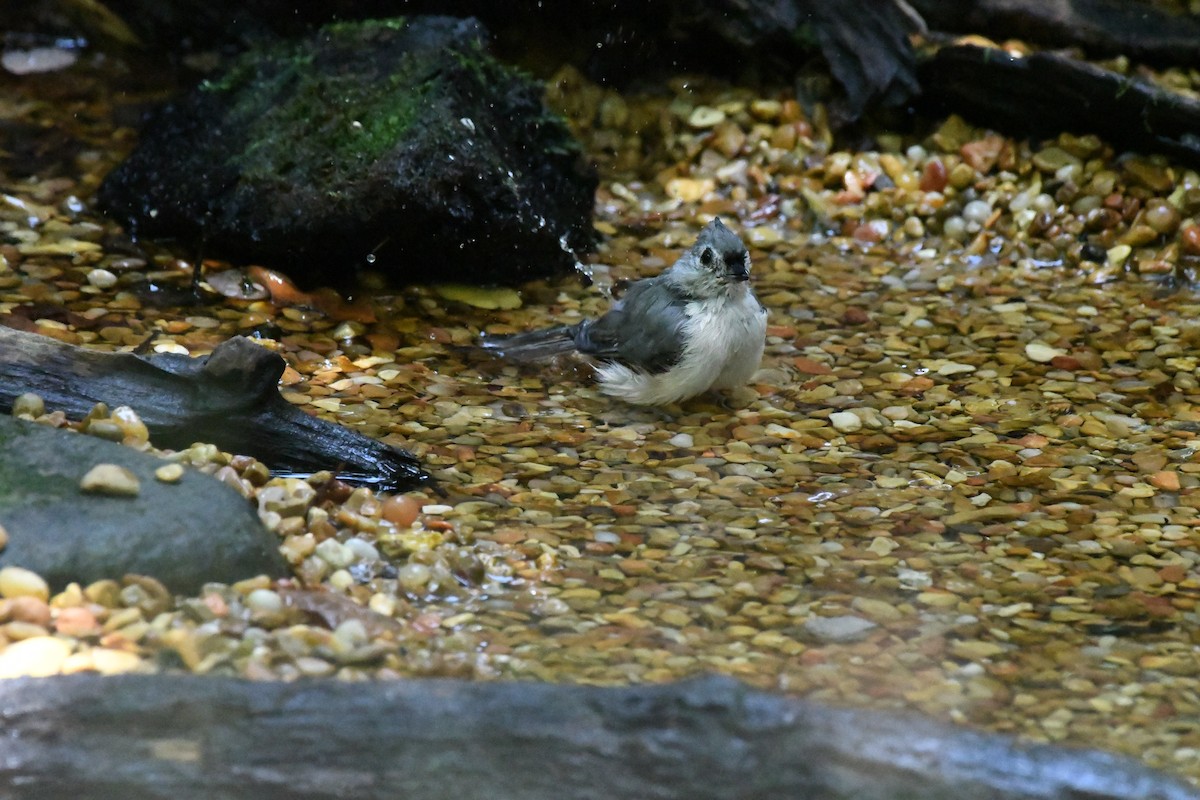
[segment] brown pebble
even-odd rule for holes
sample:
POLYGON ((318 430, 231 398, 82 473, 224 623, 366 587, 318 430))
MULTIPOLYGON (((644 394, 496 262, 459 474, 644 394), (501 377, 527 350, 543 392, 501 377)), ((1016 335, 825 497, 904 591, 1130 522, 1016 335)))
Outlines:
POLYGON ((645 560, 637 559, 622 559, 617 565, 621 572, 627 575, 647 575, 652 573, 654 568, 653 564, 645 560))
POLYGON ((859 325, 864 324, 870 321, 870 316, 866 310, 858 307, 851 306, 846 309, 842 316, 842 323, 849 325, 859 325))
POLYGON ((1184 227, 1181 232, 1181 239, 1183 250, 1189 254, 1200 255, 1200 225, 1193 224, 1184 227))
POLYGON ((1164 582, 1173 583, 1178 583, 1187 577, 1187 569, 1183 566, 1179 564, 1172 564, 1160 568, 1157 572, 1159 576, 1164 582))
POLYGON ((1005 141, 1001 136, 991 135, 982 139, 966 143, 960 148, 960 152, 965 162, 981 174, 986 174, 991 171, 996 164, 1005 145, 1005 141))
POLYGON ((1160 234, 1171 234, 1180 226, 1180 214, 1169 201, 1158 199, 1152 199, 1146 203, 1143 215, 1145 223, 1156 232, 1160 234))
POLYGON ((1059 355, 1054 357, 1050 360, 1050 364, 1057 369, 1068 371, 1077 371, 1082 367, 1081 362, 1075 357, 1067 355, 1059 355))
POLYGON ((920 190, 927 192, 942 192, 947 184, 947 170, 940 159, 932 159, 924 167, 919 185, 920 190))
POLYGON ((11 598, 8 602, 10 620, 23 622, 45 627, 50 623, 50 608, 47 602, 38 597, 30 596, 20 596, 11 598))
POLYGON ((812 375, 821 375, 830 374, 833 370, 827 365, 806 357, 796 357, 793 362, 797 370, 802 373, 812 375))
POLYGON ((416 519, 420 511, 421 505, 416 499, 407 495, 394 495, 382 501, 381 514, 384 519, 400 527, 410 527, 416 519))

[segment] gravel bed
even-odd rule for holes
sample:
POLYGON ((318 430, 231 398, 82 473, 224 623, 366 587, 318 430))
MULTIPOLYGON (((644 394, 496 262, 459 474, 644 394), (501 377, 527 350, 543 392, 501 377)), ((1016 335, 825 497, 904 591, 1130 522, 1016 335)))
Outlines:
MULTIPOLYGON (((350 305, 234 297, 202 307, 153 306, 141 282, 185 285, 193 267, 185 250, 140 252, 89 207, 98 177, 128 148, 133 133, 115 125, 110 101, 90 79, 49 94, 38 81, 0 83, 0 113, 60 129, 78 147, 73 157, 35 178, 6 175, 0 210, 0 314, 4 322, 88 346, 203 354, 228 336, 255 331, 290 363, 283 386, 287 399, 418 453, 449 494, 384 498, 329 477, 273 479, 258 462, 199 445, 172 460, 213 473, 255 499, 297 574, 292 581, 253 580, 174 598, 151 578, 124 578, 52 592, 35 574, 0 569, 0 675, 177 670, 267 678, 330 676, 350 680, 435 674, 598 683, 665 681, 709 670, 821 700, 878 708, 908 708, 994 730, 1117 750, 1200 781, 1200 372, 1200 303, 1190 281, 1200 260, 1200 175, 1164 160, 1118 153, 1093 136, 1017 142, 950 118, 916 134, 876 131, 862 150, 835 150, 821 112, 807 114, 788 91, 681 79, 647 94, 618 95, 564 69, 550 82, 549 100, 566 112, 603 172, 595 223, 604 243, 582 268, 595 285, 566 280, 504 292, 379 287, 350 305), (751 246, 755 290, 770 312, 766 358, 749 387, 660 409, 637 409, 601 396, 580 364, 537 371, 491 361, 470 347, 480 332, 504 333, 600 312, 623 281, 657 273, 674 259, 712 215, 721 215, 751 246)), ((80 428, 148 447, 134 414, 103 408, 80 428)), ((213 286, 242 286, 229 264, 206 263, 213 286)), ((30 403, 23 411, 59 426, 67 421, 30 403)))

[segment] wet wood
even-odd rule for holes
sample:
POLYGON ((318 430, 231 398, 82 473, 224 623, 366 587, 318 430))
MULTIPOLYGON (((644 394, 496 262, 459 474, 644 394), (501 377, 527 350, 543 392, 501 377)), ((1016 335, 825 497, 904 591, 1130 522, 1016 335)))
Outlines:
POLYGON ((1151 3, 1122 0, 955 0, 913 0, 913 4, 932 28, 963 33, 978 33, 999 41, 1010 37, 1053 47, 1078 46, 1097 57, 1124 55, 1134 59, 1162 65, 1191 65, 1200 61, 1200 17, 1169 13, 1151 3))
POLYGON ((1057 53, 1039 52, 1019 59, 999 49, 973 46, 944 47, 920 65, 919 72, 925 101, 934 113, 957 112, 973 122, 1018 135, 1054 136, 1064 131, 1098 134, 1120 147, 1150 153, 1164 153, 1192 166, 1200 166, 1200 141, 1194 134, 1200 127, 1200 102, 1144 81, 1129 77, 1057 53))
POLYGON ((128 353, 102 353, 66 344, 51 338, 0 326, 0 411, 9 412, 16 397, 28 391, 41 395, 48 410, 62 410, 71 419, 83 418, 96 403, 131 406, 147 425, 154 445, 179 450, 197 442, 211 443, 228 452, 253 456, 275 471, 306 473, 329 469, 348 482, 363 483, 380 490, 410 489, 430 480, 413 455, 309 414, 284 400, 277 388, 286 363, 280 356, 240 336, 222 343, 208 357, 196 358, 171 354, 141 356, 128 353))

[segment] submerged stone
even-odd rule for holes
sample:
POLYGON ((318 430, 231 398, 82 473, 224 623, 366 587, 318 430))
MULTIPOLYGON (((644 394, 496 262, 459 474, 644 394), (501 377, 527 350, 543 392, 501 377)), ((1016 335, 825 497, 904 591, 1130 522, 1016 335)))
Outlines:
POLYGON ((9 535, 8 545, 0 552, 1 594, 14 596, 20 591, 17 577, 31 571, 58 588, 73 580, 82 584, 132 573, 153 576, 175 592, 197 591, 206 582, 229 583, 260 574, 283 576, 287 571, 274 535, 261 524, 252 506, 237 492, 212 477, 188 469, 176 485, 154 480, 154 470, 164 463, 161 458, 97 438, 0 415, 0 517, 9 535), (80 488, 81 477, 99 463, 119 466, 140 479, 141 490, 136 497, 89 493, 80 488))
POLYGON ((139 236, 172 237, 228 258, 265 262, 309 283, 337 283, 364 266, 384 273, 395 282, 517 282, 573 268, 576 250, 589 247, 595 178, 562 120, 544 107, 539 85, 491 58, 484 50, 482 27, 474 20, 429 17, 329 25, 303 40, 275 44, 243 54, 226 72, 159 110, 144 126, 139 147, 105 179, 98 196, 103 208, 139 236))

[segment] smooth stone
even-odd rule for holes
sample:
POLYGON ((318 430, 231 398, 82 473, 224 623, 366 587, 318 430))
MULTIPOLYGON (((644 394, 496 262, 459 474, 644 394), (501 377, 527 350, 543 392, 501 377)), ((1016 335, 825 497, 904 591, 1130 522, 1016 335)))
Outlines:
POLYGON ((847 433, 854 432, 862 429, 863 425, 862 419, 856 414, 850 411, 840 411, 829 414, 829 419, 834 428, 840 432, 847 433))
POLYGON ((72 650, 72 646, 68 641, 51 636, 36 636, 9 644, 0 654, 0 679, 22 677, 42 677, 57 674, 72 650))
POLYGON ((812 617, 805 621, 803 627, 808 634, 819 640, 826 642, 847 642, 860 640, 866 636, 869 631, 877 627, 877 623, 852 615, 844 615, 831 617, 812 617))
POLYGON ((53 588, 75 581, 83 585, 132 573, 153 576, 174 592, 192 593, 208 582, 231 583, 260 574, 281 577, 289 572, 278 550, 278 538, 262 525, 253 507, 235 490, 196 470, 187 470, 175 485, 156 480, 154 472, 165 464, 161 458, 101 439, 9 417, 0 417, 0 484, 7 488, 0 496, 0 515, 9 533, 9 544, 0 554, 0 566, 20 566, 38 573, 53 588), (110 464, 132 472, 142 487, 136 497, 87 493, 80 490, 82 474, 98 463, 110 464))
POLYGON ((19 566, 6 566, 0 569, 0 597, 8 598, 25 597, 34 597, 45 601, 49 599, 50 593, 48 584, 40 575, 33 571, 19 566))

